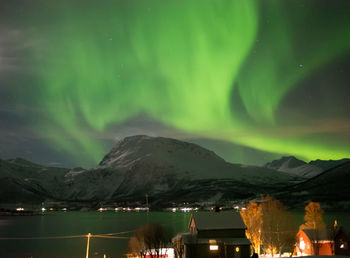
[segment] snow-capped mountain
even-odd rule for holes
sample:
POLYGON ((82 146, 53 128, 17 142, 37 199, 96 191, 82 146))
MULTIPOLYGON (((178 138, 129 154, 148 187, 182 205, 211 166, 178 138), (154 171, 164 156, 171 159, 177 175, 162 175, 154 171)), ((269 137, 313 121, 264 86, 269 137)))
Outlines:
POLYGON ((125 138, 117 143, 95 168, 86 170, 81 168, 65 169, 45 167, 20 159, 0 161, 0 203, 11 202, 41 202, 45 200, 56 200, 68 202, 83 202, 87 203, 112 202, 132 202, 143 201, 146 194, 150 197, 150 201, 159 205, 175 202, 194 202, 232 200, 242 200, 290 186, 304 180, 305 173, 293 174, 288 170, 284 172, 278 168, 287 169, 300 168, 308 163, 292 159, 278 163, 273 161, 270 166, 264 167, 248 166, 229 163, 211 151, 194 144, 167 138, 138 135, 125 138))
POLYGON ((296 175, 306 178, 310 178, 314 177, 318 175, 322 172, 335 167, 346 162, 350 161, 350 159, 332 160, 315 160, 308 163, 304 161, 298 159, 293 156, 287 156, 281 158, 277 160, 272 161, 264 165, 264 167, 272 169, 279 171, 296 175))
POLYGON ((60 196, 64 185, 64 176, 69 170, 64 168, 46 167, 18 158, 14 159, 6 160, 0 160, 0 203, 30 202, 41 202, 48 198, 53 198, 53 196, 60 196))
MULTIPOLYGON (((84 171, 71 171, 66 176, 66 181, 72 187, 66 191, 66 198, 72 199, 91 199, 93 196, 109 200, 136 199, 142 198, 146 194, 153 196, 157 195, 161 198, 176 199, 180 194, 191 195, 191 200, 209 198, 205 193, 201 193, 201 185, 207 185, 207 192, 216 195, 213 189, 220 189, 220 180, 221 186, 229 184, 239 185, 254 189, 253 185, 265 186, 265 188, 278 187, 300 181, 300 177, 284 173, 280 173, 270 169, 228 163, 213 152, 194 144, 183 142, 178 140, 160 137, 140 136, 127 137, 119 142, 103 159, 95 169, 84 171), (197 197, 192 195, 197 191, 197 197)), ((225 189, 221 187, 221 193, 229 191, 233 192, 238 188, 225 189)), ((253 192, 250 190, 244 189, 248 192, 253 192)))
POLYGON ((284 172, 296 175, 307 178, 310 178, 319 174, 323 171, 322 169, 317 166, 310 164, 298 159, 293 156, 286 156, 288 157, 283 157, 279 160, 275 160, 264 165, 265 168, 268 168, 283 172, 284 172))

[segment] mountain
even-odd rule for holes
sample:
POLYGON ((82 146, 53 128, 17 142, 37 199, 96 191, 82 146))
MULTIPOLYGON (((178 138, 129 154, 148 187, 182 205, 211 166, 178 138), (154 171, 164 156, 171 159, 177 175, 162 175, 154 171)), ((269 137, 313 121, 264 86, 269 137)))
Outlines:
POLYGON ((125 137, 107 154, 96 168, 92 170, 67 174, 71 179, 75 193, 67 197, 81 200, 90 199, 92 195, 107 200, 127 201, 143 200, 146 193, 158 202, 195 201, 205 201, 212 198, 225 199, 237 197, 241 198, 254 195, 265 190, 291 184, 300 181, 299 177, 285 173, 280 173, 270 169, 228 163, 213 152, 194 144, 168 138, 143 136, 125 137), (103 189, 99 189, 103 183, 103 189))
POLYGON ((316 159, 318 160, 310 161, 309 164, 315 166, 319 168, 323 171, 330 169, 342 164, 350 161, 350 159, 332 160, 322 160, 316 159))
POLYGON ((293 156, 287 156, 281 158, 277 160, 272 161, 264 165, 264 167, 287 173, 297 175, 306 178, 311 178, 318 175, 322 172, 330 169, 342 164, 350 161, 350 159, 332 160, 315 160, 308 163, 304 161, 298 159, 293 156))
POLYGON ((228 163, 213 152, 194 144, 172 139, 160 137, 140 136, 127 137, 120 141, 116 145, 102 160, 96 168, 87 170, 79 168, 71 170, 45 167, 21 160, 14 160, 0 161, 0 197, 2 202, 7 202, 55 200, 70 202, 132 202, 143 201, 146 194, 150 196, 151 202, 161 205, 176 202, 196 202, 243 199, 291 185, 302 180, 299 176, 289 174, 265 168, 228 163))
POLYGON ((15 159, 6 160, 0 160, 0 203, 6 203, 10 202, 14 203, 21 202, 34 202, 39 203, 45 200, 45 199, 60 195, 61 191, 61 188, 64 184, 64 175, 70 170, 62 168, 46 167, 18 158, 15 159))
POLYGON ((350 208, 350 161, 348 161, 323 172, 317 176, 306 181, 287 188, 287 189, 275 195, 279 199, 294 206, 311 201, 315 201, 322 202, 323 206, 327 205, 330 207, 336 208, 337 206, 350 208))
POLYGON ((283 157, 279 160, 275 160, 264 165, 265 168, 268 168, 287 173, 297 175, 302 177, 309 178, 313 177, 319 174, 323 171, 323 169, 316 165, 309 163, 307 163, 294 157, 295 156, 286 156, 288 157, 283 157))

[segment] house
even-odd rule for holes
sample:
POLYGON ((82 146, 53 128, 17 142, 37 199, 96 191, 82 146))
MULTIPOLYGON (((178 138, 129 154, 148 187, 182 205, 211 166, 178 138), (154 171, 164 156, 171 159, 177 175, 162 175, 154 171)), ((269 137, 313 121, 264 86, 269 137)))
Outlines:
POLYGON ((328 235, 326 230, 322 229, 300 229, 297 235, 297 239, 296 252, 298 256, 315 255, 334 255, 332 250, 334 245, 334 241, 328 235))
POLYGON ((350 233, 349 235, 350 230, 343 227, 340 227, 335 237, 335 246, 334 244, 335 251, 335 255, 343 255, 350 256, 350 233))
POLYGON ((246 227, 239 213, 227 212, 218 213, 210 212, 198 213, 192 214, 189 223, 189 232, 179 234, 172 239, 173 245, 175 250, 181 258, 187 258, 198 257, 205 258, 209 257, 236 258, 246 258, 250 257, 250 242, 246 237, 245 233, 246 227))
MULTIPOLYGON (((158 257, 161 258, 175 258, 174 253, 174 252, 173 248, 162 248, 158 250, 160 251, 159 252, 158 257)), ((157 256, 156 250, 152 249, 154 250, 150 250, 144 257, 145 258, 153 258, 157 256)), ((141 256, 140 255, 136 255, 131 253, 127 253, 129 254, 126 254, 126 258, 141 258, 141 256)))

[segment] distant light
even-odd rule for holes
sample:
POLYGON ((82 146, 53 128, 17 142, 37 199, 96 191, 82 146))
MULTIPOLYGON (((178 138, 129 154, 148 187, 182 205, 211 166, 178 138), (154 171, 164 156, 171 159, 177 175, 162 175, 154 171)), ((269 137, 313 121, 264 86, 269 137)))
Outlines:
POLYGON ((246 210, 245 206, 244 208, 243 206, 242 210, 246 210))
POLYGON ((97 210, 100 212, 102 212, 108 210, 106 208, 102 208, 102 207, 97 210))
POLYGON ((119 208, 115 208, 115 211, 119 211, 119 208))
POLYGON ((44 207, 40 210, 42 210, 43 213, 46 209, 44 207))
POLYGON ((52 211, 55 209, 53 208, 48 209, 51 211, 52 211))
POLYGON ((215 251, 218 250, 219 246, 218 248, 218 245, 210 245, 209 248, 211 251, 215 251))
POLYGON ((176 212, 177 209, 176 208, 172 208, 172 212, 176 212))
POLYGON ((24 208, 16 208, 16 211, 24 211, 24 208))
POLYGON ((342 249, 344 249, 344 244, 341 244, 340 247, 342 249))
POLYGON ((237 246, 235 249, 236 252, 239 252, 240 250, 239 246, 238 248, 237 246))
POLYGON ((64 208, 61 210, 66 211, 67 211, 67 208, 64 208))
POLYGON ((234 209, 239 209, 239 206, 235 206, 234 209))

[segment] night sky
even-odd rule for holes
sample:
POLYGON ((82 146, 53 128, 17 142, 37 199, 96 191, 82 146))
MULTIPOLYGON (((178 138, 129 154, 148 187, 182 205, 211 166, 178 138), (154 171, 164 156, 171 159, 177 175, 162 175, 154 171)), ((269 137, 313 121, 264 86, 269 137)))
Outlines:
POLYGON ((350 1, 346 0, 175 0, 14 0, 8 1, 0 0, 0 158, 23 157, 39 163, 60 166, 95 166, 118 139, 129 135, 142 134, 170 137, 198 143, 215 151, 229 161, 250 164, 261 164, 284 155, 292 155, 305 160, 350 158, 350 1))

